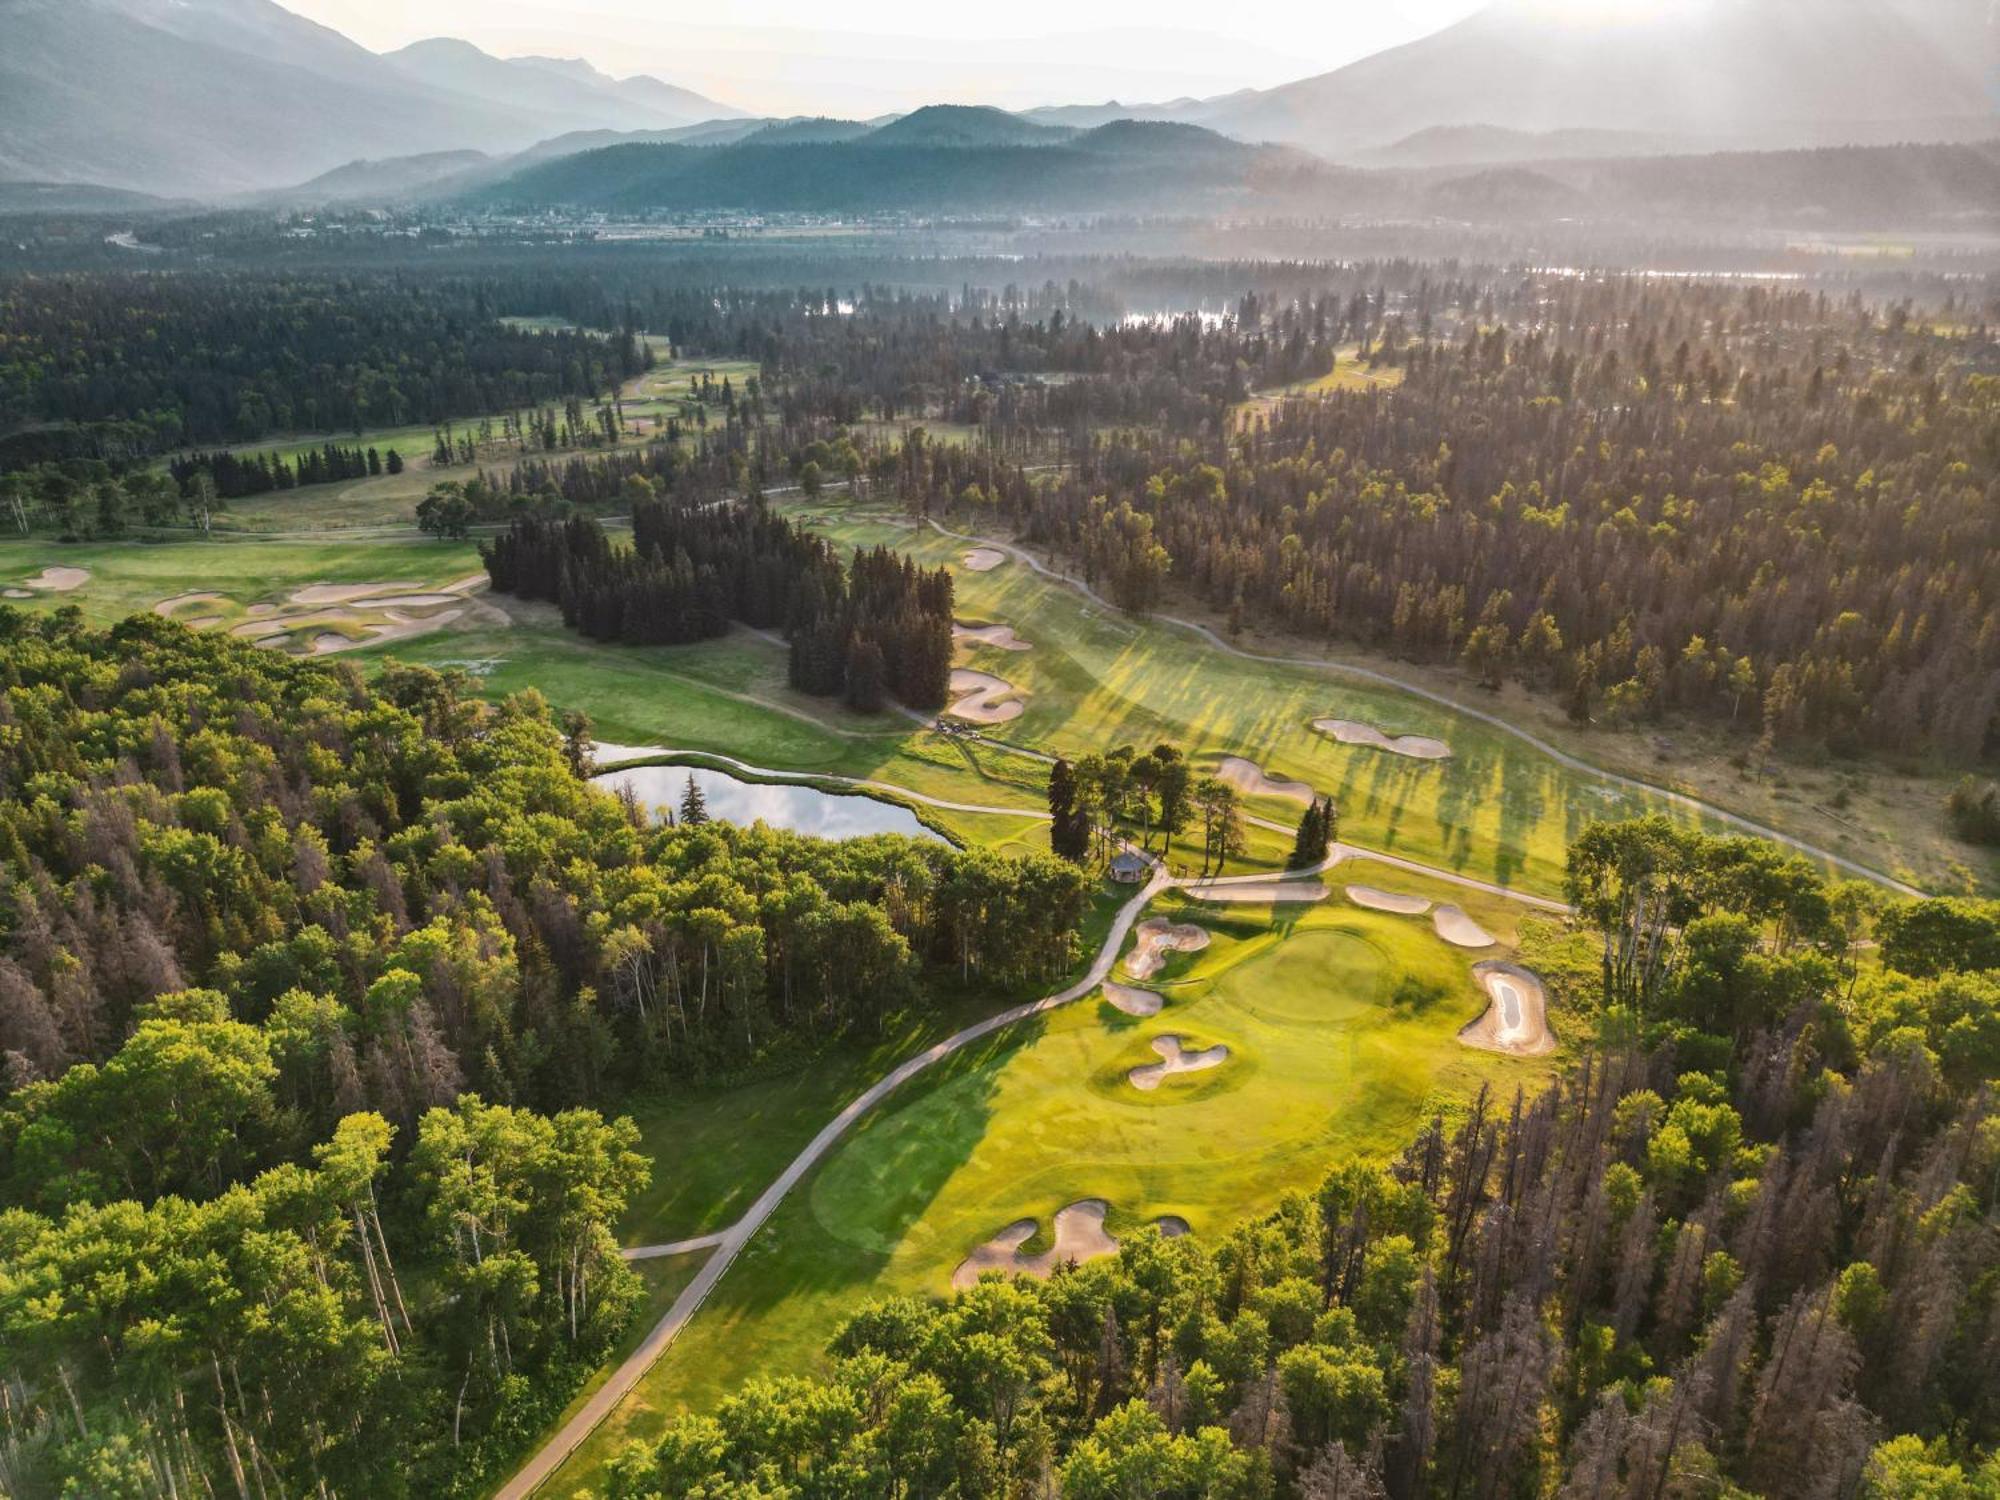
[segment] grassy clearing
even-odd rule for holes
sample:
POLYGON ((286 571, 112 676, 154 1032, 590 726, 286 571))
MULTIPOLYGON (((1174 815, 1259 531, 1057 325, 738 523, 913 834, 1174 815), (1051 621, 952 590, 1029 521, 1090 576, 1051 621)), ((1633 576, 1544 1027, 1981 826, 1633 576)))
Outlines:
MULTIPOLYGON (((1503 1088, 1544 1078, 1550 1065, 1501 1059, 1459 1047, 1452 1034, 1485 1004, 1468 975, 1473 958, 1436 940, 1425 922, 1362 911, 1337 898, 1313 907, 1215 908, 1168 899, 1161 911, 1211 927, 1210 948, 1171 960, 1163 976, 1167 1007, 1144 1022, 1089 999, 994 1038, 924 1075, 868 1120, 794 1193, 629 1400, 560 1473, 548 1493, 568 1496, 601 1482, 603 1466, 627 1439, 657 1435, 677 1411, 704 1408, 749 1374, 811 1369, 839 1320, 874 1296, 944 1292, 957 1261, 1011 1220, 1033 1216, 1046 1228, 1055 1210, 1081 1197, 1104 1197, 1113 1205, 1112 1232, 1130 1233, 1160 1214, 1182 1214, 1198 1233, 1217 1233, 1343 1158, 1392 1152, 1433 1109, 1455 1107, 1486 1081, 1503 1088), (1130 1087, 1126 1070, 1154 1059, 1150 1038, 1169 1032, 1232 1051, 1220 1068, 1169 1078, 1151 1094, 1130 1087)), ((1425 893, 1451 900, 1457 893, 1433 881, 1425 893)))

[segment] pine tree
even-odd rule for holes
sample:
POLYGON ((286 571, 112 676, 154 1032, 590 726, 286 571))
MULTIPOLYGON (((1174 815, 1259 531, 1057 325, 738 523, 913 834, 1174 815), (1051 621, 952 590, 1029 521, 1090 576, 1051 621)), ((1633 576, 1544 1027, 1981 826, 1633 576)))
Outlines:
POLYGON ((684 827, 699 826, 709 821, 705 797, 691 771, 687 777, 679 808, 679 824, 684 827))
POLYGON ((1051 848, 1058 856, 1078 864, 1085 863, 1089 856, 1090 828, 1088 812, 1081 804, 1074 770, 1065 759, 1058 758, 1051 771, 1049 786, 1049 806, 1051 817, 1051 848))

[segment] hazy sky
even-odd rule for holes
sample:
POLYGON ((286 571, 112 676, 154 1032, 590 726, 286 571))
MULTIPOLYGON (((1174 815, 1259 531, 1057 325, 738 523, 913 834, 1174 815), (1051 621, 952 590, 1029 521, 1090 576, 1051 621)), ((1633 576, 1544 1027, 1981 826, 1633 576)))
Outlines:
POLYGON ((1213 0, 1012 0, 1000 7, 946 0, 719 0, 700 6, 681 0, 280 0, 292 9, 335 28, 378 51, 437 35, 461 36, 497 54, 581 56, 616 76, 646 71, 758 113, 819 113, 864 116, 931 102, 981 102, 1016 108, 1049 103, 1154 100, 1273 84, 1322 71, 1437 29, 1478 8, 1478 0, 1292 0, 1278 5, 1218 4, 1213 0))

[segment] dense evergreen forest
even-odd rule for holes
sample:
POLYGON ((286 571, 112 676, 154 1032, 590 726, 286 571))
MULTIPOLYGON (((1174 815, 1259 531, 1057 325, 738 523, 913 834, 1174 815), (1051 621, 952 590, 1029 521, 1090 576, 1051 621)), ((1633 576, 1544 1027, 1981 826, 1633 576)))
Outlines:
POLYGON ((944 1300, 889 1300, 857 1314, 836 1336, 823 1377, 762 1379, 622 1455, 608 1489, 612 1500, 750 1495, 1064 1496, 1064 1500, 1471 1497, 1969 1500, 1999 1491, 2000 1149, 1992 1082, 2000 1072, 2000 905, 1933 901, 1893 908, 1870 929, 1867 897, 1761 845, 1688 836, 1659 821, 1587 829, 1571 855, 1570 893, 1602 940, 1574 995, 1596 994, 1601 1046, 1537 1097, 1483 1097, 1461 1120, 1435 1120, 1386 1166, 1352 1162, 1220 1239, 1134 1237, 1111 1259, 1060 1268, 1046 1281, 989 1278, 944 1300), (1855 943, 1873 930, 1881 962, 1861 959, 1855 943))
POLYGON ((629 333, 611 337, 516 330, 500 322, 482 287, 449 279, 359 275, 307 278, 199 274, 16 277, 0 281, 0 429, 29 428, 7 448, 17 461, 69 457, 133 458, 189 445, 247 442, 290 431, 360 433, 364 428, 427 424, 600 395, 645 368, 646 350, 629 333))
POLYGON ((851 707, 875 712, 891 697, 912 708, 938 710, 946 703, 952 656, 952 579, 947 569, 925 571, 883 547, 856 553, 845 567, 831 543, 755 502, 691 504, 680 498, 652 499, 650 481, 635 475, 631 546, 617 545, 594 518, 521 518, 481 549, 496 590, 559 604, 565 623, 596 639, 641 644, 678 644, 721 636, 734 621, 759 630, 782 630, 788 639, 791 686, 818 696, 842 695, 851 707))
POLYGON ((0 1195, 0 1482, 10 1494, 475 1494, 558 1409, 634 1313, 639 1292, 608 1227, 647 1178, 632 1126, 596 1112, 631 1089, 662 1090, 788 1053, 958 992, 1045 983, 1070 965, 1087 877, 1052 856, 1013 858, 888 837, 829 844, 760 828, 663 827, 587 785, 581 725, 565 740, 535 695, 487 706, 454 677, 390 665, 370 688, 353 668, 284 657, 144 616, 105 632, 0 606, 0 1195))

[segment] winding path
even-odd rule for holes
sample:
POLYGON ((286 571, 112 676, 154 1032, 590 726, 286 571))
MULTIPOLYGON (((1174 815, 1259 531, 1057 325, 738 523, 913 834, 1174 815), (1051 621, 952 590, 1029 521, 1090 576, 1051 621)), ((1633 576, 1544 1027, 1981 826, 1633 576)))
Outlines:
MULTIPOLYGON (((1274 878, 1269 872, 1205 879, 1172 877, 1155 860, 1152 876, 1121 908, 1084 977, 1063 990, 1001 1012, 965 1028, 905 1060, 844 1107, 809 1142, 739 1220, 724 1230, 686 1240, 630 1248, 620 1252, 627 1261, 665 1257, 712 1248, 714 1253, 632 1354, 496 1495, 496 1500, 526 1500, 544 1484, 622 1401, 690 1321, 733 1262, 791 1190, 858 1121, 908 1081, 968 1045, 1011 1025, 1069 1004, 1094 993, 1108 977, 1138 917, 1159 894, 1169 888, 1267 882, 1274 878)), ((1559 912, 1568 910, 1562 903, 1342 843, 1333 847, 1325 861, 1287 875, 1298 879, 1320 874, 1352 857, 1378 860, 1443 881, 1559 912)), ((884 783, 828 777, 821 778, 882 789, 955 810, 1046 818, 1048 814, 948 803, 884 783)), ((714 757, 752 773, 784 779, 812 779, 767 772, 729 757, 714 757)))
POLYGON ((910 1079, 964 1047, 1003 1028, 1074 1001, 1094 991, 1108 975, 1143 907, 1173 882, 1157 867, 1151 879, 1121 908, 1105 942, 1083 978, 1065 990, 993 1015, 910 1057, 843 1108, 788 1165, 741 1218, 717 1237, 713 1254, 638 1347, 568 1421, 496 1494, 496 1500, 527 1500, 620 1403, 694 1315, 738 1255, 790 1191, 853 1124, 910 1079))
MULTIPOLYGON (((1863 863, 1779 831, 1685 793, 1600 767, 1565 751, 1527 729, 1489 711, 1459 702, 1450 696, 1375 669, 1335 659, 1264 654, 1243 650, 1199 622, 1153 613, 1147 618, 1194 633, 1216 648, 1238 658, 1261 663, 1325 670, 1374 682, 1420 698, 1486 724, 1525 743, 1564 767, 1701 812, 1760 838, 1780 844, 1911 897, 1921 898, 1927 893, 1863 863)), ((1016 543, 955 531, 928 517, 932 529, 951 539, 1003 550, 1041 576, 1071 587, 1107 611, 1117 609, 1083 580, 1053 568, 1016 543)))

